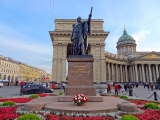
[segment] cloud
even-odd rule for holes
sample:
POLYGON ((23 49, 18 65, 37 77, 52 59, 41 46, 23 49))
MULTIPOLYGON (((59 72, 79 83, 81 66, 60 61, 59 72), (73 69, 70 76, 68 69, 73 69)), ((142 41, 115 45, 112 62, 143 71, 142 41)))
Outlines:
POLYGON ((34 40, 28 36, 26 36, 23 34, 21 34, 17 31, 16 31, 9 27, 7 27, 0 25, 1 29, 2 29, 2 33, 0 39, 1 43, 0 46, 4 46, 2 47, 7 48, 23 52, 28 54, 28 53, 33 55, 34 54, 36 55, 37 54, 52 55, 52 46, 44 43, 45 42, 37 41, 36 39, 34 40), (9 36, 8 34, 9 32, 9 36))
POLYGON ((150 36, 150 31, 146 30, 140 30, 132 34, 132 36, 136 41, 136 42, 138 45, 148 40, 149 34, 150 36))

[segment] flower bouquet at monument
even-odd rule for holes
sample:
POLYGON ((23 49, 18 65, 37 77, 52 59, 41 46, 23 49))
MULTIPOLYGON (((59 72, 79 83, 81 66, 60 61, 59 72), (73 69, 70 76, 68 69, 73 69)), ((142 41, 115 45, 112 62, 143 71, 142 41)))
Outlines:
POLYGON ((86 95, 82 94, 76 94, 73 98, 73 102, 77 104, 77 106, 81 106, 85 104, 84 103, 88 102, 88 97, 86 95))

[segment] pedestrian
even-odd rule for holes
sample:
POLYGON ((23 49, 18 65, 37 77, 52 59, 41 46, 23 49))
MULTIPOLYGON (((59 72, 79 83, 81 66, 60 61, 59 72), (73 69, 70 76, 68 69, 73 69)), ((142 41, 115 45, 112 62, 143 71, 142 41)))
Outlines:
POLYGON ((54 83, 51 83, 51 89, 53 93, 54 91, 55 87, 54 83))
POLYGON ((124 85, 125 93, 127 90, 127 84, 124 85))
POLYGON ((15 86, 19 85, 18 84, 18 80, 16 80, 15 86))
POLYGON ((123 94, 124 90, 123 86, 121 89, 122 94, 123 94))
POLYGON ((48 87, 48 83, 46 83, 46 87, 48 87))
POLYGON ((152 92, 153 90, 153 84, 151 82, 150 86, 152 92))
POLYGON ((107 93, 111 94, 111 86, 109 82, 107 85, 107 93))
POLYGON ((62 83, 62 86, 65 94, 65 85, 66 87, 65 83, 62 83))
POLYGON ((145 90, 146 83, 144 83, 144 88, 145 90))
POLYGON ((120 89, 122 88, 120 84, 118 84, 118 90, 120 94, 120 89))
POLYGON ((114 85, 115 91, 115 95, 118 95, 118 84, 116 84, 114 85))
POLYGON ((24 85, 23 79, 21 82, 20 80, 20 96, 22 93, 22 89, 24 85))

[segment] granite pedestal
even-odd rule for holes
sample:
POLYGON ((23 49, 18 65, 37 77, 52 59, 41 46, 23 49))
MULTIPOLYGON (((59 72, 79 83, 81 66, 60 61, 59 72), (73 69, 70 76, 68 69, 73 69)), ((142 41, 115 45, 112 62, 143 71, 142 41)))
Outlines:
POLYGON ((65 90, 65 97, 64 95, 62 99, 61 97, 59 101, 63 102, 68 100, 72 96, 76 95, 77 94, 84 94, 88 96, 92 96, 92 99, 96 99, 93 101, 102 102, 103 100, 104 99, 100 96, 96 96, 96 90, 93 84, 93 64, 94 60, 92 55, 78 55, 74 56, 70 56, 67 58, 68 62, 68 84, 65 90))

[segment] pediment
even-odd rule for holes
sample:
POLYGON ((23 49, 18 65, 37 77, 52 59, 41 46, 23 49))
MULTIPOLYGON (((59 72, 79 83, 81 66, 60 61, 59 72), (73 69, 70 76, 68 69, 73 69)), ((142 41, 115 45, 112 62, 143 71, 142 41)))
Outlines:
POLYGON ((147 55, 141 58, 144 59, 155 59, 160 58, 160 56, 155 54, 151 54, 147 55))
POLYGON ((149 53, 138 57, 137 59, 140 60, 145 60, 143 59, 148 60, 155 60, 160 59, 160 54, 154 53, 149 53))

